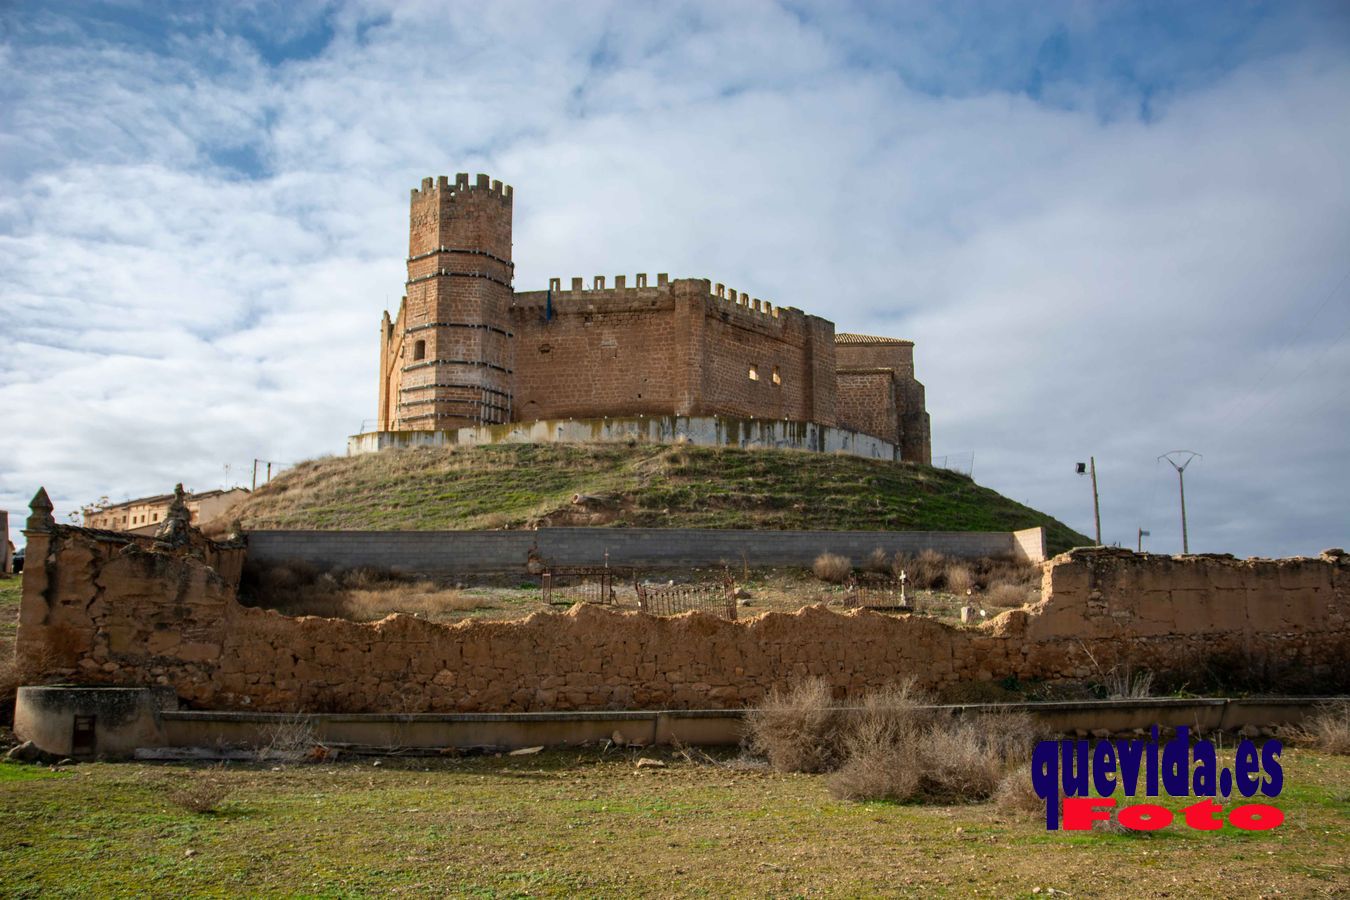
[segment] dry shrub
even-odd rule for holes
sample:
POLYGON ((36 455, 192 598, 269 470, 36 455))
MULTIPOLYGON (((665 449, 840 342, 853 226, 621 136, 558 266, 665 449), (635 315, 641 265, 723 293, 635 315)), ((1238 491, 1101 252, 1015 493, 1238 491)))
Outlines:
POLYGON ((786 691, 774 687, 758 709, 750 710, 746 719, 750 750, 767 758, 774 769, 784 772, 804 772, 811 773, 827 771, 837 766, 842 752, 841 746, 845 715, 834 707, 830 685, 822 677, 799 681, 786 691))
POLYGON ((270 760, 280 758, 302 759, 310 757, 311 753, 319 744, 308 715, 296 714, 271 723, 262 730, 262 741, 258 750, 259 760, 270 760))
POLYGON ((1046 802, 1036 794, 1032 781, 1030 765, 1014 766, 1003 776, 993 794, 993 802, 1000 811, 1014 816, 1044 819, 1046 802))
POLYGON ((827 786, 835 798, 858 801, 881 800, 904 802, 912 799, 918 793, 920 781, 918 769, 911 754, 912 742, 896 742, 880 723, 864 722, 851 733, 847 742, 849 754, 839 768, 830 775, 827 786))
POLYGON ((999 584, 1008 584, 1026 587, 1030 591, 1039 589, 1043 574, 1040 564, 1020 560, 996 559, 985 557, 974 561, 971 565, 978 587, 988 590, 999 584))
POLYGON ((837 798, 856 800, 890 800, 901 802, 911 799, 919 789, 919 772, 911 755, 922 732, 931 724, 932 712, 922 707, 930 699, 917 691, 912 679, 868 694, 863 699, 861 709, 850 714, 842 743, 842 765, 829 778, 829 788, 837 798))
POLYGON ((431 619, 450 613, 470 611, 488 605, 488 600, 467 595, 457 589, 446 588, 431 580, 416 580, 398 571, 368 567, 325 573, 306 563, 286 563, 249 569, 243 591, 253 604, 294 616, 308 615, 357 621, 375 621, 395 612, 431 619))
POLYGON ((847 582, 852 573, 852 566, 850 560, 846 557, 827 552, 819 555, 813 563, 812 570, 815 576, 825 582, 836 584, 841 584, 847 582))
POLYGON ((223 804, 230 792, 229 785, 214 771, 193 774, 186 779, 174 784, 167 790, 166 795, 170 802, 189 812, 202 815, 214 813, 223 804))
POLYGON ((943 573, 943 580, 948 592, 959 595, 964 595, 975 586, 975 578, 969 566, 959 563, 952 563, 947 565, 943 573))
POLYGON ((905 571, 909 585, 916 589, 934 589, 942 584, 946 566, 946 558, 940 553, 931 549, 925 549, 914 558, 898 552, 892 566, 893 573, 898 577, 901 571, 905 571))
POLYGON ((929 708, 930 698, 915 689, 912 680, 867 694, 856 709, 837 709, 825 679, 809 679, 785 691, 774 690, 760 710, 752 710, 747 717, 750 751, 766 756, 775 770, 797 772, 830 772, 829 787, 835 797, 854 800, 918 801, 948 803, 984 800, 993 795, 1009 766, 1026 760, 1038 736, 1027 714, 998 713, 951 718, 929 708))
POLYGON ((877 547, 869 554, 864 563, 863 567, 866 572, 877 574, 887 575, 891 574, 891 560, 887 553, 881 548, 877 547))
POLYGON ((1342 755, 1350 755, 1350 700, 1336 700, 1318 707, 1318 712, 1292 732, 1295 739, 1325 752, 1342 755))
POLYGON ((1004 582, 999 582, 990 587, 985 596, 986 604, 993 607, 1005 608, 1020 607, 1036 599, 1035 592, 1027 586, 1004 582))
POLYGON ((1154 676, 1152 672, 1144 671, 1135 671, 1130 667, 1121 667, 1117 666, 1103 674, 1103 681, 1108 699, 1141 699, 1150 697, 1154 676))
POLYGON ((918 795, 920 799, 942 803, 973 802, 987 799, 992 795, 1004 773, 1004 762, 989 743, 978 719, 963 719, 937 725, 923 734, 917 748, 922 770, 918 795))

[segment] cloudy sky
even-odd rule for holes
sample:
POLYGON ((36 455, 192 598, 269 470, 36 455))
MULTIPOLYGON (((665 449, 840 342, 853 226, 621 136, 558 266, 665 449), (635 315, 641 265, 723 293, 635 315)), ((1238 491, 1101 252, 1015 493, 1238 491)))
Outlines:
POLYGON ((973 454, 975 479, 1091 533, 1091 489, 1073 463, 1097 457, 1105 541, 1132 545, 1146 527, 1146 548, 1180 551, 1176 474, 1156 456, 1179 447, 1205 454, 1186 471, 1192 551, 1303 555, 1350 541, 1350 6, 1342 2, 1109 3, 509 2, 0 3, 0 507, 11 511, 14 538, 34 489, 45 484, 62 515, 91 500, 248 482, 253 458, 286 463, 335 452, 375 414, 376 329, 382 309, 396 307, 403 280, 408 192, 423 176, 484 171, 515 186, 517 287, 541 289, 549 276, 660 272, 711 279, 834 319, 839 329, 912 338, 928 396, 935 456, 973 454))

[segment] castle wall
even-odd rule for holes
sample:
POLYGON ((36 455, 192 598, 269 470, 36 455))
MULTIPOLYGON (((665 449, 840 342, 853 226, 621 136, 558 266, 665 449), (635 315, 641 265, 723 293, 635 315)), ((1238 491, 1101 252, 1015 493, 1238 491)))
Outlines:
POLYGON ((704 293, 702 303, 705 320, 703 343, 705 360, 702 410, 707 413, 810 421, 832 426, 835 422, 832 398, 815 396, 822 386, 817 370, 821 352, 829 356, 826 365, 832 370, 832 324, 790 308, 767 312, 704 293), (828 340, 821 341, 821 332, 828 332, 828 340))
POLYGON ((841 370, 837 374, 837 419, 840 427, 876 435, 894 443, 899 443, 899 413, 894 378, 890 369, 868 370, 841 370))
POLYGON ((887 339, 885 342, 869 343, 841 342, 836 347, 836 359, 840 369, 873 369, 888 368, 894 370, 900 378, 914 378, 913 347, 912 342, 887 339))
POLYGON ((1345 687, 1344 661, 1350 653, 1350 557, 1328 554, 1319 559, 1257 560, 1205 557, 1169 558, 1095 549, 1061 555, 1045 565, 1042 600, 977 627, 957 627, 924 617, 806 608, 794 614, 768 613, 734 623, 696 612, 668 619, 579 605, 565 614, 538 614, 513 622, 466 620, 449 626, 401 615, 366 624, 309 617, 293 618, 237 604, 232 583, 197 554, 126 548, 77 529, 28 532, 35 564, 26 571, 16 652, 45 678, 114 685, 164 684, 194 707, 259 710, 451 712, 660 708, 732 708, 757 703, 772 689, 812 675, 827 679, 841 700, 910 676, 927 689, 1009 678, 1055 682, 1099 678, 1113 666, 1153 672, 1258 671, 1283 688, 1295 683, 1327 692, 1345 687))
POLYGON ((394 319, 381 322, 377 431, 450 431, 466 427, 538 420, 642 415, 721 416, 812 422, 831 427, 839 422, 840 385, 835 371, 841 366, 894 368, 904 385, 894 405, 898 426, 889 425, 889 414, 859 409, 872 403, 858 384, 848 385, 847 413, 888 442, 901 441, 904 458, 927 460, 927 420, 915 412, 923 390, 913 379, 912 347, 907 341, 836 347, 833 323, 702 279, 658 280, 654 287, 640 274, 630 287, 620 275, 609 288, 598 275, 587 289, 582 278, 552 280, 549 291, 513 292, 511 252, 513 190, 480 174, 473 184, 466 173, 455 178, 426 179, 411 194, 407 291, 394 319))
POLYGON ((517 292, 510 316, 519 349, 516 356, 516 420, 527 421, 552 418, 651 415, 726 416, 834 423, 832 324, 796 310, 775 310, 756 300, 731 299, 723 286, 719 297, 707 279, 666 280, 661 276, 656 287, 582 288, 581 279, 573 279, 569 290, 553 289, 550 308, 549 291, 517 292), (820 370, 830 371, 831 378, 821 378, 820 370), (826 397, 816 396, 823 385, 826 397))
POLYGON ((516 421, 671 413, 677 406, 677 382, 682 361, 676 358, 680 337, 676 327, 675 302, 668 283, 658 287, 554 291, 550 318, 546 291, 516 293, 511 313, 511 326, 516 335, 515 394, 516 421))

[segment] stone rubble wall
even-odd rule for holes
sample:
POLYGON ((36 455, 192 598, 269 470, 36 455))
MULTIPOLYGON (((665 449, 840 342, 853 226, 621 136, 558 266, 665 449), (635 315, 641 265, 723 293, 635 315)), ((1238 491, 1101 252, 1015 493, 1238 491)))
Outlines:
POLYGON ((1228 655, 1278 661, 1331 683, 1343 676, 1350 645, 1347 557, 1329 552, 1319 559, 1237 560, 1226 557, 1163 558, 1113 550, 1076 550, 1045 562, 1042 600, 976 627, 957 627, 926 618, 807 607, 794 614, 770 613, 734 622, 696 613, 666 619, 581 605, 563 614, 539 613, 511 622, 468 620, 448 626, 397 614, 374 624, 289 616, 239 605, 234 598, 243 550, 211 544, 197 536, 185 551, 164 552, 75 528, 28 533, 31 558, 24 587, 16 652, 48 677, 93 684, 170 685, 187 704, 197 708, 342 712, 457 712, 739 707, 806 676, 826 677, 841 700, 910 675, 926 688, 1005 679, 1060 681, 1090 678, 1115 665, 1158 672, 1228 655))

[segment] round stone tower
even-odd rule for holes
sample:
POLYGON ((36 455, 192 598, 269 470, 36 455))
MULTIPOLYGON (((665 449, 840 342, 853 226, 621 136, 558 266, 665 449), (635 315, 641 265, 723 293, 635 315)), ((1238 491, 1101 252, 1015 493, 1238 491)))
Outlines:
POLYGON ((406 302, 389 347, 397 356, 389 361, 390 375, 397 388, 391 395, 390 423, 395 430, 441 430, 511 421, 514 347, 509 318, 512 298, 512 188, 481 174, 472 185, 467 174, 458 174, 452 184, 446 176, 424 179, 421 188, 411 191, 410 232, 406 302))

